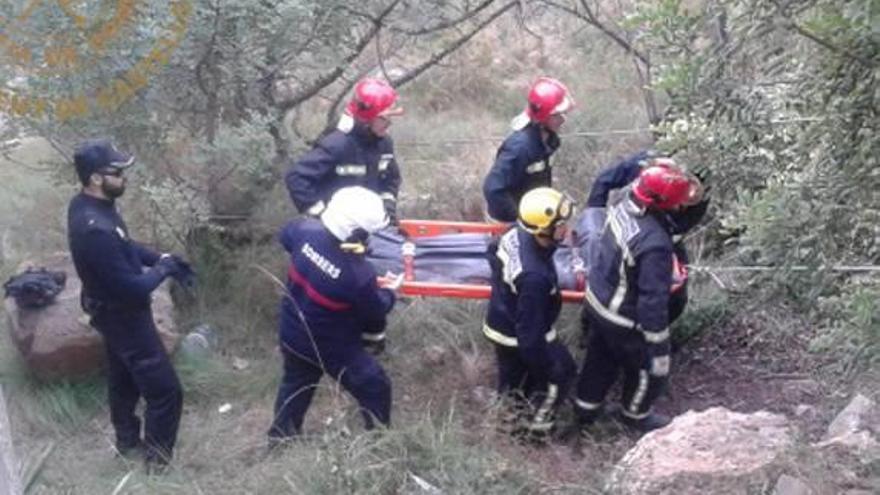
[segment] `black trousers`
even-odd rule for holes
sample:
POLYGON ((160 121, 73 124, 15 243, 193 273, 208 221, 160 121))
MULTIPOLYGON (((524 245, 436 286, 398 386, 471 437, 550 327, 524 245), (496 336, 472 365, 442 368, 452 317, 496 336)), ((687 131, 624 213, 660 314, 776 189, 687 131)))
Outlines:
POLYGON ((552 366, 556 368, 558 377, 550 379, 551 370, 539 370, 531 369, 530 364, 523 358, 520 348, 495 345, 498 369, 498 393, 512 397, 517 405, 523 409, 530 422, 528 428, 535 430, 544 430, 552 428, 555 413, 566 398, 576 373, 576 365, 573 358, 565 346, 557 342, 551 342, 547 344, 552 366))
POLYGON ((609 390, 617 379, 622 369, 623 375, 622 405, 624 414, 635 419, 647 416, 653 403, 664 392, 668 379, 667 374, 658 375, 653 373, 651 360, 644 337, 641 332, 612 324, 596 314, 588 305, 582 315, 585 325, 590 331, 587 343, 588 347, 577 384, 576 409, 583 418, 597 414, 609 390))
POLYGON ((107 358, 108 390, 111 418, 116 434, 117 447, 123 449, 132 447, 141 442, 141 421, 135 414, 136 405, 142 396, 146 403, 144 415, 144 442, 148 450, 148 455, 161 460, 170 460, 175 444, 181 415, 183 396, 181 386, 174 369, 157 333, 151 312, 148 308, 143 310, 111 312, 106 310, 92 317, 92 325, 103 335, 107 358))
POLYGON ((314 356, 299 355, 282 345, 283 365, 283 375, 275 403, 275 417, 268 433, 270 438, 285 438, 300 433, 304 419, 320 378, 326 373, 341 384, 357 401, 361 408, 366 428, 371 430, 377 421, 387 427, 390 423, 392 395, 391 382, 378 362, 359 345, 348 348, 327 349, 322 351, 319 360, 314 356))

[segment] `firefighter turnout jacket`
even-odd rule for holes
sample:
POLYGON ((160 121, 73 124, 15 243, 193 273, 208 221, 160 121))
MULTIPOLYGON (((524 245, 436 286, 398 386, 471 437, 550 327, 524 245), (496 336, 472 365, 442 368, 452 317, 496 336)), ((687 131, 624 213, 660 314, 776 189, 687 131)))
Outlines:
POLYGON ((294 163, 285 176, 285 181, 290 195, 298 211, 315 215, 320 213, 335 191, 344 187, 359 185, 376 192, 384 200, 389 216, 396 219, 396 202, 401 181, 399 168, 395 158, 393 142, 390 137, 376 137, 365 123, 344 116, 336 129, 323 136, 311 150, 294 163))
MULTIPOLYGON (((587 208, 603 208, 607 206, 610 194, 614 190, 626 187, 638 178, 643 168, 648 165, 649 159, 656 156, 655 152, 646 150, 627 157, 615 164, 602 170, 594 182, 589 194, 587 202, 587 208)), ((700 222, 708 209, 709 199, 705 198, 698 203, 680 211, 666 213, 667 218, 665 220, 676 243, 686 233, 700 222)), ((686 257, 686 253, 682 252, 676 254, 686 257)), ((686 259, 679 259, 683 263, 687 263, 686 259)))
POLYGON ((586 292, 587 303, 602 318, 615 325, 644 332, 646 342, 657 344, 667 342, 669 318, 668 310, 672 277, 673 243, 662 216, 649 213, 628 198, 609 209, 606 227, 589 273, 589 286, 586 292))
POLYGON ((542 125, 532 122, 522 129, 515 131, 505 139, 497 152, 495 161, 483 184, 483 191, 489 215, 496 220, 504 222, 514 222, 517 218, 517 210, 521 197, 528 191, 537 187, 552 185, 552 167, 550 158, 560 145, 559 135, 550 131, 546 143, 542 136, 542 125))
POLYGON ((555 411, 565 399, 576 372, 574 360, 566 348, 559 342, 553 325, 561 310, 561 298, 553 258, 554 247, 542 247, 533 235, 518 227, 510 230, 488 248, 492 271, 491 284, 492 288, 483 334, 495 344, 498 369, 498 393, 512 395, 515 399, 524 400, 527 407, 524 432, 543 434, 553 428, 555 411))
POLYGON ((557 276, 553 262, 553 248, 544 248, 537 243, 533 235, 518 227, 510 230, 489 247, 490 264, 492 268, 491 284, 492 288, 484 330, 484 334, 490 341, 502 346, 519 348, 523 358, 537 370, 548 369, 549 359, 546 349, 548 342, 556 341, 556 333, 552 326, 559 314, 561 307, 561 296, 557 283, 557 276))

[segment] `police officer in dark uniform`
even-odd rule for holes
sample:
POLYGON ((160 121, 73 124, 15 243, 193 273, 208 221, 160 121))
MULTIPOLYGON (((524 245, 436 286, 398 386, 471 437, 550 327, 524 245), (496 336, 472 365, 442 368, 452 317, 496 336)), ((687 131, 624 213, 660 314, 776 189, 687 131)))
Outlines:
POLYGON ((553 325, 561 310, 561 296, 553 259, 555 248, 565 235, 565 223, 572 214, 572 204, 562 193, 550 188, 540 187, 527 192, 520 201, 518 225, 506 233, 488 249, 492 272, 490 298, 483 333, 495 346, 498 366, 498 392, 505 396, 512 396, 515 406, 522 411, 527 423, 516 431, 541 437, 553 428, 555 411, 564 399, 576 372, 576 366, 570 353, 558 340, 553 325))
POLYGON ((298 211, 314 216, 320 215, 332 195, 341 188, 351 186, 362 186, 379 194, 383 201, 391 222, 396 224, 397 214, 396 202, 401 181, 399 168, 395 158, 393 142, 388 133, 390 118, 402 114, 403 110, 394 106, 398 96, 396 91, 384 80, 365 78, 355 86, 353 98, 349 103, 336 129, 323 136, 312 149, 298 160, 287 172, 285 179, 289 193, 298 211))
POLYGON ((534 187, 552 187, 552 172, 550 158, 560 145, 558 132, 565 120, 564 114, 573 108, 574 103, 566 87, 560 81, 542 76, 529 89, 527 109, 512 121, 514 132, 508 136, 497 151, 495 162, 484 180, 483 191, 489 216, 498 222, 513 222, 517 221, 518 205, 523 195, 534 187))
POLYGON ((158 254, 131 239, 126 225, 116 210, 115 200, 125 192, 124 170, 134 163, 134 157, 120 152, 107 140, 91 140, 80 144, 75 151, 74 162, 83 189, 70 202, 68 212, 69 245, 76 270, 82 282, 82 306, 91 317, 91 323, 102 335, 106 350, 111 420, 116 433, 116 449, 123 455, 144 453, 148 468, 165 466, 171 457, 177 434, 182 404, 181 386, 155 328, 151 310, 151 292, 168 276, 181 276, 189 272, 188 265, 176 256, 158 254), (141 421, 135 414, 135 407, 141 397, 146 400, 143 440, 141 434, 141 421))
POLYGON ((379 352, 384 348, 386 316, 395 302, 394 291, 377 287, 377 274, 365 257, 365 246, 369 235, 387 226, 388 218, 379 196, 363 187, 355 186, 341 189, 335 193, 318 219, 308 217, 286 224, 280 235, 280 242, 290 254, 286 293, 281 302, 280 341, 284 364, 284 370, 275 405, 275 418, 268 433, 270 448, 299 433, 316 387, 322 375, 326 374, 339 382, 357 401, 361 408, 367 429, 373 428, 376 422, 386 426, 390 424, 391 384, 383 369, 368 351, 379 352))
POLYGON ((581 426, 588 426, 599 416, 605 396, 623 368, 624 377, 621 418, 625 424, 640 431, 648 431, 665 426, 671 419, 651 410, 652 404, 665 388, 670 364, 669 324, 670 320, 670 294, 673 281, 673 244, 668 214, 700 201, 701 188, 695 178, 668 164, 656 164, 643 169, 627 198, 609 209, 607 223, 589 272, 589 286, 586 292, 585 316, 589 322, 588 350, 580 374, 575 404, 581 426))

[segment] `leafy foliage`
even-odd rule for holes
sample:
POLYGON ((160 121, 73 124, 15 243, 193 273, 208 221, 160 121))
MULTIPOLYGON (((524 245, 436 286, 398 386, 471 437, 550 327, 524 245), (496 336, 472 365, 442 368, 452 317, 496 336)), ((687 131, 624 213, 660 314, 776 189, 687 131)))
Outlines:
MULTIPOLYGON (((681 153, 688 162, 707 166, 713 170, 716 204, 721 220, 720 235, 736 235, 743 261, 792 269, 769 274, 777 289, 808 306, 821 294, 847 294, 840 302, 846 312, 862 306, 859 294, 878 289, 877 279, 868 279, 859 291, 849 290, 848 277, 831 272, 834 265, 872 265, 880 261, 880 195, 880 175, 877 170, 880 142, 876 138, 880 120, 878 81, 880 62, 880 40, 877 36, 878 4, 874 1, 843 1, 776 2, 757 0, 707 1, 698 21, 676 1, 640 5, 630 21, 641 28, 660 59, 656 86, 672 96, 660 146, 681 153)), ((874 321, 849 317, 847 321, 858 327, 874 321)), ((862 337, 876 342, 876 331, 861 332, 862 337)))

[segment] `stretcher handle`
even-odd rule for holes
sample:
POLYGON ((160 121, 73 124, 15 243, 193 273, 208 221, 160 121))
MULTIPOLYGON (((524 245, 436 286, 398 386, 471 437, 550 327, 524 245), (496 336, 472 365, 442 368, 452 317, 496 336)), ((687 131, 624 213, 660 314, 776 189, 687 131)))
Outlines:
MULTIPOLYGON (((404 281, 398 291, 401 295, 412 296, 439 297, 465 299, 488 299, 491 294, 491 286, 474 284, 456 284, 428 282, 404 281)), ((585 293, 581 291, 561 290, 563 302, 574 303, 581 303, 585 297, 585 293)), ((381 288, 390 281, 384 277, 379 277, 378 282, 381 288)))
POLYGON ((507 231, 511 226, 511 224, 455 221, 406 219, 399 221, 399 228, 409 236, 414 238, 425 237, 433 237, 444 234, 463 233, 478 233, 494 235, 499 235, 507 231))

